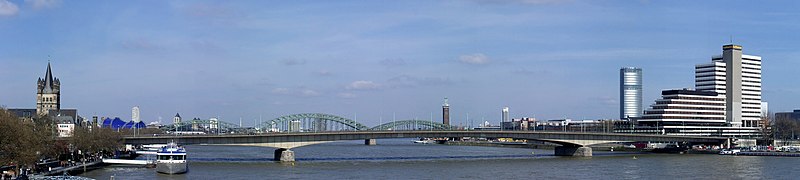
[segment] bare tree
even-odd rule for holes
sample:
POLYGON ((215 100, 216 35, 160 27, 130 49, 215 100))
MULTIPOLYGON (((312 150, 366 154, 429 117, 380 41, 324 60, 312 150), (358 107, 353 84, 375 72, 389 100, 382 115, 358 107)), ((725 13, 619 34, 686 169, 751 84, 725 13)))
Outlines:
POLYGON ((781 140, 785 143, 782 145, 787 145, 787 143, 791 140, 797 139, 796 138, 798 134, 795 133, 800 133, 800 123, 798 123, 798 121, 788 118, 777 117, 775 120, 773 130, 774 128, 775 133, 774 137, 777 139, 781 140))
POLYGON ((40 158, 50 153, 52 148, 50 148, 53 143, 53 128, 52 124, 48 124, 49 120, 42 118, 38 118, 32 121, 20 119, 10 112, 4 109, 0 109, 0 165, 7 165, 11 164, 18 165, 33 165, 40 158))

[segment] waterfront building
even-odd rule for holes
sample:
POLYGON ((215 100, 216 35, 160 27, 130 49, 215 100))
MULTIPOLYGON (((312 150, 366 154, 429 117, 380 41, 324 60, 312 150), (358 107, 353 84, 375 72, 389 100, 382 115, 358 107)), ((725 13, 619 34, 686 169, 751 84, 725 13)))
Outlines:
POLYGON ((695 81, 697 90, 706 91, 714 91, 725 97, 726 101, 726 123, 733 127, 758 127, 758 121, 761 120, 761 67, 762 57, 743 54, 742 50, 742 46, 731 44, 723 46, 723 52, 721 55, 713 56, 711 63, 696 65, 695 81))
POLYGON ((504 122, 508 122, 510 121, 509 112, 509 107, 504 107, 502 110, 502 118, 501 116, 502 120, 500 121, 504 122))
POLYGON ((176 112, 176 114, 173 119, 173 123, 176 124, 182 123, 181 122, 181 117, 178 112, 177 114, 176 112))
POLYGON ((210 121, 209 128, 212 129, 218 129, 219 126, 218 121, 219 121, 218 118, 214 117, 213 117, 208 120, 210 121))
POLYGON ((293 120, 289 122, 289 132, 301 132, 301 121, 297 120, 293 120))
POLYGON ((140 118, 140 110, 138 106, 134 106, 132 109, 132 118, 131 118, 133 122, 137 122, 137 123, 141 121, 140 118))
POLYGON ((111 129, 119 131, 121 129, 131 129, 135 128, 138 129, 145 128, 146 124, 143 122, 135 122, 131 120, 131 121, 126 122, 120 119, 119 117, 115 117, 114 119, 108 118, 104 118, 101 127, 106 128, 111 128, 111 129))
POLYGON ((47 116, 52 111, 56 111, 60 110, 60 80, 52 75, 51 66, 48 61, 48 64, 44 79, 39 78, 37 82, 37 102, 36 104, 37 114, 41 116, 47 116))
POLYGON ((58 137, 71 137, 73 132, 75 128, 75 123, 71 122, 71 118, 63 116, 58 116, 56 119, 56 125, 57 129, 58 137))
MULTIPOLYGON (((7 109, 11 112, 15 114, 22 120, 32 120, 41 117, 46 117, 52 119, 57 127, 62 127, 57 124, 72 124, 71 126, 87 124, 82 117, 78 116, 77 109, 61 109, 60 92, 60 80, 54 77, 52 71, 51 64, 48 62, 46 73, 44 78, 39 78, 37 82, 37 91, 36 108, 34 109, 18 108, 7 109)), ((70 132, 61 134, 59 135, 66 135, 71 134, 71 130, 65 125, 62 130, 70 132)))
POLYGON ((444 98, 444 102, 442 106, 443 114, 443 118, 442 123, 446 125, 449 125, 450 120, 449 111, 450 108, 448 102, 448 98, 444 98))
POLYGON ((638 125, 640 126, 636 132, 640 132, 677 135, 722 135, 719 131, 727 127, 725 117, 725 98, 718 93, 713 91, 705 91, 685 89, 679 89, 677 90, 666 90, 662 91, 662 98, 657 100, 649 109, 645 111, 641 118, 637 120, 638 125))
POLYGON ((761 57, 742 54, 742 45, 723 45, 723 53, 712 57, 710 63, 695 65, 695 90, 684 89, 680 90, 667 90, 662 92, 662 99, 657 100, 644 114, 635 127, 628 129, 620 129, 616 132, 636 132, 681 135, 720 136, 752 138, 760 136, 762 111, 761 96, 761 57))
POLYGON ((788 120, 800 122, 800 110, 795 110, 792 112, 783 112, 775 113, 775 120, 788 120))
POLYGON ((642 116, 642 69, 634 67, 624 67, 620 69, 620 118, 624 120, 640 117, 642 116))

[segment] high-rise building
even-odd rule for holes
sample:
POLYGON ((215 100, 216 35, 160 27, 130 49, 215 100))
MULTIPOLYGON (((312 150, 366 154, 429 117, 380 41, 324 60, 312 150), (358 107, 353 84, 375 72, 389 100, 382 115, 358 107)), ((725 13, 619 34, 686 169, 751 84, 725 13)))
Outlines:
POLYGON ((713 56, 711 63, 697 65, 695 74, 696 78, 696 89, 703 91, 714 91, 725 97, 726 101, 726 123, 733 127, 757 127, 761 116, 761 56, 746 55, 742 53, 742 46, 731 44, 729 45, 724 45, 722 55, 713 56))
POLYGON ((36 111, 38 115, 43 116, 49 115, 50 111, 60 111, 60 80, 52 75, 51 66, 49 61, 44 79, 39 78, 37 84, 38 85, 37 92, 37 107, 36 111))
POLYGON ((624 67, 620 69, 620 118, 624 120, 631 118, 637 118, 642 116, 642 69, 634 67, 624 67))
POLYGON ((141 121, 140 118, 140 111, 138 106, 134 106, 132 109, 132 121, 136 123, 140 122, 141 121))
POLYGON ((695 90, 669 90, 662 93, 663 97, 654 104, 646 111, 641 119, 637 121, 637 127, 630 129, 619 130, 616 132, 627 132, 658 133, 676 135, 726 136, 731 137, 753 138, 761 136, 762 115, 761 92, 761 57, 742 54, 742 46, 736 45, 724 45, 722 55, 713 56, 711 63, 695 65, 695 90))
POLYGON ((509 112, 509 107, 504 107, 502 110, 502 122, 508 122, 510 121, 509 112))
POLYGON ((442 106, 443 114, 443 118, 442 123, 446 125, 449 125, 450 120, 449 111, 450 108, 448 102, 448 98, 444 98, 444 104, 442 106))

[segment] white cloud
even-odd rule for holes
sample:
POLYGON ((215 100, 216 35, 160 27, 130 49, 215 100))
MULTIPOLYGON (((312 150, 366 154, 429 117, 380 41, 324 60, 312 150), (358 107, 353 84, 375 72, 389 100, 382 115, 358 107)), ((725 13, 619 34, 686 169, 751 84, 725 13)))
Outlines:
POLYGON ((25 0, 26 3, 28 3, 32 5, 34 9, 53 8, 54 8, 60 5, 62 1, 60 0, 25 0))
POLYGON ((0 0, 0 16, 13 16, 17 14, 18 14, 19 10, 18 6, 15 4, 6 0, 0 0))
POLYGON ((478 53, 474 54, 466 55, 462 55, 459 57, 459 61, 463 63, 477 65, 488 64, 490 61, 489 57, 485 55, 480 53, 478 53))
POLYGON ((362 81, 355 81, 349 84, 345 87, 345 89, 350 90, 372 90, 380 88, 380 84, 372 82, 373 81, 366 81, 360 80, 362 81))

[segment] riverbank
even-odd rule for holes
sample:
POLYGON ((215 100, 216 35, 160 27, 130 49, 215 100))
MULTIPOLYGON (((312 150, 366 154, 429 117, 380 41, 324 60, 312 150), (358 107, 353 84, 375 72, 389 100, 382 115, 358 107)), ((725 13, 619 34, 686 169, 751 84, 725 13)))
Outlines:
MULTIPOLYGON (((501 142, 479 141, 447 141, 442 144, 446 145, 469 146, 476 146, 499 147, 521 148, 536 149, 546 149, 551 150, 560 145, 539 143, 519 142, 501 142)), ((607 145, 599 145, 591 147, 593 151, 617 151, 640 152, 644 151, 639 149, 625 148, 621 145, 605 144, 607 145)))
POLYGON ((791 157, 800 157, 800 153, 781 152, 740 152, 735 155, 742 156, 772 156, 791 157))
POLYGON ((104 165, 100 159, 90 162, 82 163, 67 167, 60 167, 54 168, 48 171, 42 172, 36 175, 45 176, 50 176, 67 174, 68 175, 74 175, 86 172, 92 170, 100 168, 104 165))

